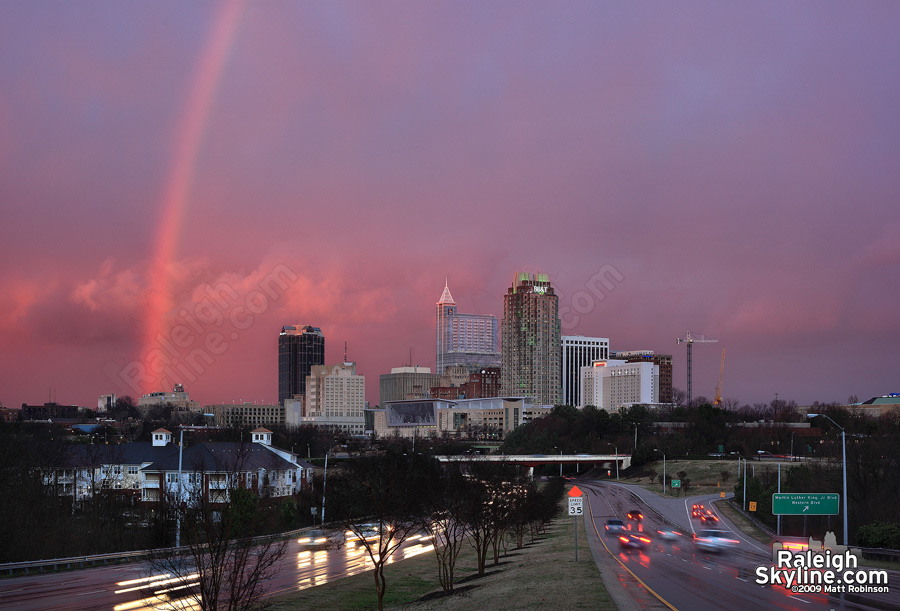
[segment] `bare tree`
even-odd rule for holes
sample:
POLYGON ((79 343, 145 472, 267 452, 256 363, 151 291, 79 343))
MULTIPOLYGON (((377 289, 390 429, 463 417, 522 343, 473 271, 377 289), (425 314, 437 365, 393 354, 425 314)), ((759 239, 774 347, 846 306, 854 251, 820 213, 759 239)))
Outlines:
POLYGON ((386 589, 384 567, 408 537, 421 528, 425 508, 423 502, 436 476, 436 467, 433 461, 414 454, 408 455, 389 450, 384 456, 357 459, 348 462, 333 480, 329 478, 329 502, 337 522, 344 529, 351 532, 366 551, 374 567, 373 574, 379 611, 383 610, 383 600, 386 589))
MULTIPOLYGON (((470 466, 470 480, 472 484, 472 503, 468 505, 466 518, 469 540, 476 553, 478 575, 484 575, 488 551, 495 547, 499 538, 508 528, 506 519, 513 496, 520 493, 516 486, 517 467, 502 463, 475 463, 470 466)), ((494 559, 496 564, 498 560, 498 550, 495 549, 494 559)))
POLYGON ((421 522, 422 528, 434 539, 434 550, 438 566, 438 577, 443 592, 452 592, 454 587, 454 575, 456 563, 467 533, 465 518, 472 500, 471 491, 472 485, 462 473, 459 464, 450 464, 440 473, 433 487, 434 494, 429 496, 421 522))

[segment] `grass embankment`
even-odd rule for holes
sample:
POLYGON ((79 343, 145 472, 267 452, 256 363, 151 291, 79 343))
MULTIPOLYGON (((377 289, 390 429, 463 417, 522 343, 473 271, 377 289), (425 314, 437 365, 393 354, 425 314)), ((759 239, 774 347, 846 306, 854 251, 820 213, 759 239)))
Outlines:
POLYGON ((765 545, 770 545, 773 539, 764 531, 738 511, 727 501, 723 500, 718 500, 713 503, 717 511, 725 516, 743 533, 751 537, 757 541, 765 545))
MULTIPOLYGON (((669 459, 666 463, 666 475, 677 480, 681 471, 686 473, 685 479, 689 480, 689 486, 686 491, 687 496, 723 492, 732 492, 735 484, 739 480, 738 464, 737 460, 715 460, 669 459)), ((658 478, 663 472, 663 462, 659 460, 630 470, 629 475, 620 475, 620 482, 635 484, 662 495, 662 487, 658 478), (657 473, 651 481, 651 470, 657 473)), ((777 463, 773 462, 751 464, 748 468, 748 474, 753 467, 758 475, 761 470, 777 471, 777 463)), ((682 487, 673 489, 666 485, 666 496, 678 497, 685 496, 685 491, 682 487)), ((790 464, 784 462, 783 469, 790 464)))
MULTIPOLYGON (((573 519, 561 514, 541 538, 519 550, 510 548, 508 555, 502 556, 498 566, 487 565, 485 576, 477 577, 474 550, 469 546, 464 547, 457 562, 455 591, 449 595, 443 595, 437 580, 437 565, 432 551, 386 566, 385 571, 387 587, 384 601, 386 609, 402 609, 410 611, 467 611, 472 609, 515 610, 530 608, 612 610, 616 607, 604 586, 588 548, 583 526, 583 520, 579 519, 579 544, 578 563, 574 559, 573 519)), ((373 574, 369 571, 364 573, 274 599, 273 610, 282 611, 298 609, 342 610, 369 610, 377 608, 373 574)))

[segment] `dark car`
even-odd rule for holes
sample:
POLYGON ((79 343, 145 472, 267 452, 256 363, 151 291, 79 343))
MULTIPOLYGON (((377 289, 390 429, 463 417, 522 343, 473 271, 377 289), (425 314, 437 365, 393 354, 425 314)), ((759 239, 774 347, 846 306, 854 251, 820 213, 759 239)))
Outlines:
POLYGON ((704 524, 711 524, 713 525, 719 523, 719 519, 712 511, 708 511, 700 517, 704 524))
POLYGON ((704 504, 694 504, 692 507, 692 518, 701 518, 705 511, 704 504))
POLYGON ((626 530, 624 522, 620 519, 608 519, 605 526, 606 534, 609 535, 624 533, 626 530))
POLYGON ((641 521, 643 519, 643 515, 641 511, 634 509, 628 512, 627 516, 629 520, 641 521))
POLYGON ((633 549, 644 549, 649 546, 651 540, 647 534, 643 533, 626 533, 619 536, 619 543, 622 548, 633 549))

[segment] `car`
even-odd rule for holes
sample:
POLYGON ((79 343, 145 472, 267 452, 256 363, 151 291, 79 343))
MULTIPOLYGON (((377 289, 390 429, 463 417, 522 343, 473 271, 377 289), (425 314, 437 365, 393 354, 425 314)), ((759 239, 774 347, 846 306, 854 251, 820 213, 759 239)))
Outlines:
POLYGON ((705 509, 703 504, 693 504, 692 509, 692 518, 700 518, 705 510, 705 509))
POLYGON ((706 524, 716 524, 719 522, 719 518, 712 511, 708 511, 701 516, 701 521, 706 524))
POLYGON ((341 547, 346 541, 344 533, 334 531, 314 530, 309 530, 301 533, 298 542, 303 549, 333 549, 341 547))
POLYGON ((379 525, 376 523, 368 523, 364 524, 359 524, 345 532, 345 537, 347 542, 356 542, 363 539, 370 540, 377 539, 380 535, 379 525))
POLYGON ((608 519, 605 526, 606 534, 611 535, 622 533, 624 533, 626 530, 624 522, 620 519, 608 519))
POLYGON ((643 513, 638 510, 634 509, 628 512, 627 516, 629 520, 641 521, 643 518, 643 513))
POLYGON ((657 533, 661 539, 668 541, 672 541, 680 539, 682 535, 680 531, 673 529, 667 528, 658 530, 657 533))
POLYGON ((644 549, 649 546, 651 540, 646 533, 626 533, 619 536, 620 547, 628 549, 644 549))
POLYGON ((730 531, 709 529, 702 529, 694 532, 694 543, 697 548, 702 550, 714 552, 722 552, 730 548, 737 546, 739 542, 730 531))

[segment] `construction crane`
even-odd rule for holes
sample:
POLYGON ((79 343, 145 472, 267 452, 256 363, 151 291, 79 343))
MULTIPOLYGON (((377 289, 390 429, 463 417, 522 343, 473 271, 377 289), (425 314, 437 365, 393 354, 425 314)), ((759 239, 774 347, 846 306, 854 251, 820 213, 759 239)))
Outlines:
POLYGON ((696 334, 692 335, 690 331, 686 331, 685 338, 676 338, 676 344, 687 343, 687 405, 690 406, 692 402, 692 348, 694 343, 717 343, 718 340, 707 338, 701 334, 696 334))
POLYGON ((725 348, 722 351, 722 356, 720 368, 720 372, 718 384, 717 383, 714 405, 717 406, 721 405, 722 401, 722 388, 724 368, 725 356, 725 348))

